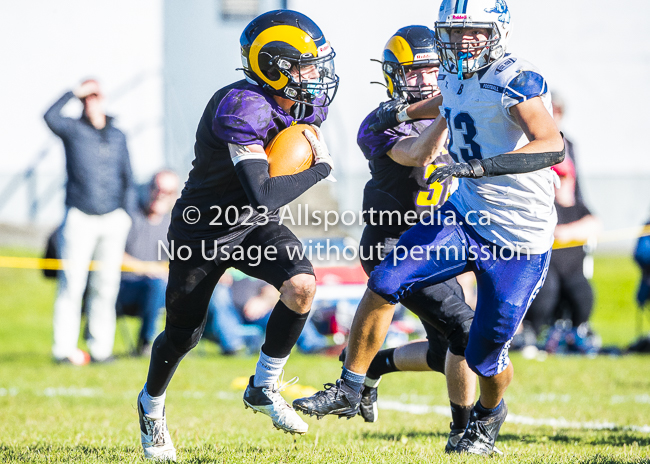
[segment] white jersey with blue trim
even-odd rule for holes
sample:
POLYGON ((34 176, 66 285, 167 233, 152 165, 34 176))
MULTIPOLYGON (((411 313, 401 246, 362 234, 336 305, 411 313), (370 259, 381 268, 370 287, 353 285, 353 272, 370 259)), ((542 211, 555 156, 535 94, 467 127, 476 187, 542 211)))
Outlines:
MULTIPOLYGON (((496 61, 490 67, 473 74, 471 78, 459 80, 456 74, 447 73, 441 68, 438 81, 443 97, 441 113, 446 118, 449 131, 449 154, 458 162, 466 162, 471 159, 486 159, 520 148, 530 142, 509 111, 511 107, 529 99, 540 96, 547 110, 552 114, 551 100, 545 79, 534 66, 522 59, 510 54, 496 61)), ((472 217, 471 211, 475 211, 484 216, 489 215, 489 225, 478 224, 472 226, 484 238, 500 246, 511 248, 521 248, 523 253, 539 254, 548 251, 553 241, 553 233, 557 220, 554 204, 554 176, 549 167, 532 173, 486 177, 476 179, 462 178, 459 187, 449 200, 466 217, 472 217)), ((475 215, 471 222, 478 222, 475 215)))

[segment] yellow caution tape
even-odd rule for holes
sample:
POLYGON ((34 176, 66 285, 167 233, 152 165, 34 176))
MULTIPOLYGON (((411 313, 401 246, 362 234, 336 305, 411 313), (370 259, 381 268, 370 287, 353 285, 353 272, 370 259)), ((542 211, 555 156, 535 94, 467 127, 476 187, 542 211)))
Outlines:
MULTIPOLYGON (((650 225, 640 227, 634 227, 603 232, 597 236, 597 243, 605 243, 614 242, 626 239, 642 237, 650 235, 650 225)), ((560 242, 555 241, 553 245, 553 249, 560 249, 576 247, 585 245, 588 241, 582 241, 560 242)))
MULTIPOLYGON (((0 256, 0 268, 30 269, 51 270, 63 270, 67 261, 59 259, 0 256)), ((642 227, 634 227, 604 232, 597 236, 597 243, 603 243, 614 242, 626 239, 642 237, 650 235, 650 225, 642 227)), ((130 272, 145 273, 159 271, 161 268, 168 269, 168 262, 141 262, 137 264, 123 264, 121 268, 122 272, 130 272)), ((553 245, 553 249, 561 249, 582 246, 588 242, 580 241, 565 242, 561 243, 556 241, 553 245)), ((98 270, 101 266, 101 261, 91 261, 89 270, 98 270)))
MULTIPOLYGON (((59 259, 0 256, 0 268, 32 269, 51 270, 61 270, 65 268, 66 264, 66 260, 59 259)), ((169 265, 165 262, 142 262, 137 264, 123 264, 120 269, 124 272, 130 272, 145 273, 158 271, 162 268, 167 269, 169 265)), ((102 261, 90 261, 90 271, 97 270, 101 267, 102 261)))

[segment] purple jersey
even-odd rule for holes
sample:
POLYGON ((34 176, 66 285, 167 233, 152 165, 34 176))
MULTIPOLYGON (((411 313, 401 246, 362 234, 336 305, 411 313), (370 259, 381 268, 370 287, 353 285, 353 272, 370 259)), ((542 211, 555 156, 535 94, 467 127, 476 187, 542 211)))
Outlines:
POLYGON ((314 124, 318 126, 327 118, 327 107, 308 107, 303 118, 297 119, 283 110, 272 97, 267 94, 257 85, 241 80, 216 92, 208 103, 197 128, 193 166, 181 195, 174 208, 169 234, 170 238, 199 246, 201 240, 218 240, 222 244, 238 238, 254 225, 266 222, 267 218, 278 220, 277 212, 269 212, 266 218, 253 208, 236 173, 227 144, 247 145, 256 144, 265 146, 282 130, 294 124, 314 124), (190 224, 182 215, 190 206, 197 209, 189 212, 190 224), (191 223, 197 215, 196 210, 201 215, 198 223, 191 223))
POLYGON ((445 149, 429 166, 419 168, 400 165, 391 159, 387 154, 400 139, 411 136, 419 136, 434 120, 422 120, 405 123, 382 132, 373 132, 368 128, 374 123, 378 121, 375 108, 362 123, 357 136, 357 143, 368 160, 372 178, 365 186, 363 205, 365 223, 376 225, 389 232, 397 234, 404 233, 415 221, 413 211, 419 217, 439 208, 447 199, 451 186, 451 177, 440 184, 427 185, 426 180, 433 171, 436 165, 447 164, 453 162, 445 149), (404 217, 409 212, 408 221, 404 217), (372 209, 375 213, 368 213, 372 209))

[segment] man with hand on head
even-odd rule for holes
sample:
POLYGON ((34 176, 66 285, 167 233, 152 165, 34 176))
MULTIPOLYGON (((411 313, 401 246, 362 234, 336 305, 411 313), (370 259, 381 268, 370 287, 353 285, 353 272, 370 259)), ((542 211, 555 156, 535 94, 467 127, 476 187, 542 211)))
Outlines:
POLYGON ((113 125, 113 118, 107 116, 104 109, 105 99, 96 80, 86 80, 78 88, 65 94, 43 115, 47 125, 64 142, 67 178, 65 204, 65 217, 58 238, 58 250, 66 265, 59 274, 57 295, 54 307, 54 341, 52 350, 55 361, 80 365, 93 361, 104 362, 110 359, 114 343, 115 325, 115 305, 120 283, 120 270, 125 243, 131 220, 126 212, 128 195, 132 185, 132 175, 125 135, 113 125), (81 320, 82 299, 88 282, 87 296, 89 356, 77 347, 81 320), (61 113, 64 106, 76 96, 83 104, 83 113, 79 119, 64 117, 61 113), (88 276, 89 266, 93 259, 101 265, 88 276))

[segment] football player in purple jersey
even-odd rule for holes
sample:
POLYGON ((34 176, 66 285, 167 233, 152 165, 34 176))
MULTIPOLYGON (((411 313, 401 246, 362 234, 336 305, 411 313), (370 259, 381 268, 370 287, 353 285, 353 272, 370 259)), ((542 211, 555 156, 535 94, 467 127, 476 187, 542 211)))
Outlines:
MULTIPOLYGON (((445 148, 435 153, 416 139, 434 119, 401 122, 396 127, 380 130, 372 130, 387 113, 398 107, 434 98, 440 93, 437 84, 439 62, 435 49, 433 33, 427 26, 408 26, 398 30, 388 41, 383 52, 382 69, 385 77, 389 100, 370 113, 360 125, 357 142, 368 162, 372 177, 364 189, 363 210, 373 212, 366 215, 366 225, 361 239, 360 256, 364 270, 369 275, 388 253, 392 250, 402 234, 421 219, 432 214, 447 200, 452 188, 452 179, 433 184, 427 184, 427 179, 436 166, 450 164, 452 160, 445 148)), ((368 422, 374 422, 378 419, 377 402, 377 389, 382 375, 400 371, 435 371, 446 375, 452 419, 447 448, 455 447, 466 427, 475 398, 476 376, 468 367, 464 357, 469 332, 474 312, 465 302, 463 292, 456 279, 452 279, 426 287, 404 299, 402 303, 422 320, 428 339, 380 351, 372 361, 365 380, 359 410, 360 415, 368 422)))
POLYGON ((277 10, 262 14, 249 23, 241 35, 242 64, 245 78, 217 91, 208 102, 197 129, 193 167, 181 195, 174 208, 169 233, 171 259, 166 297, 166 327, 153 344, 147 381, 138 398, 142 447, 147 458, 173 460, 176 454, 167 428, 164 408, 165 392, 181 360, 199 341, 205 326, 208 304, 215 285, 227 268, 232 267, 275 286, 282 294, 268 321, 266 336, 255 371, 244 394, 244 406, 271 417, 274 426, 286 432, 304 434, 308 427, 280 394, 283 369, 308 317, 316 287, 313 267, 307 259, 290 251, 303 248, 301 243, 286 226, 279 224, 278 210, 331 173, 333 163, 318 127, 327 118, 328 107, 337 91, 338 79, 334 70, 334 51, 318 26, 307 16, 291 10, 277 10), (315 153, 315 165, 299 174, 271 178, 264 148, 279 131, 296 124, 312 124, 319 136, 304 132, 315 153))

